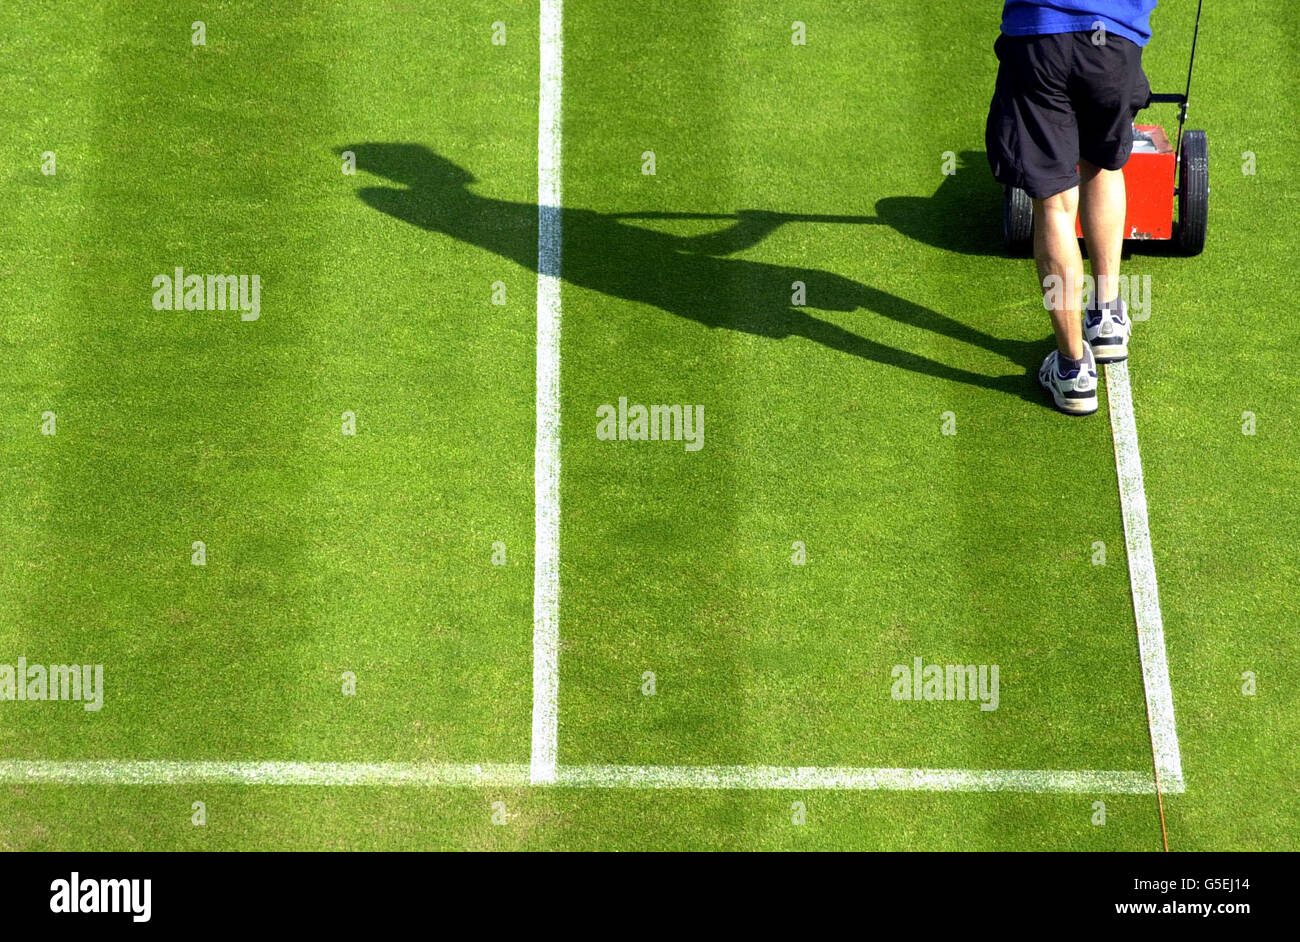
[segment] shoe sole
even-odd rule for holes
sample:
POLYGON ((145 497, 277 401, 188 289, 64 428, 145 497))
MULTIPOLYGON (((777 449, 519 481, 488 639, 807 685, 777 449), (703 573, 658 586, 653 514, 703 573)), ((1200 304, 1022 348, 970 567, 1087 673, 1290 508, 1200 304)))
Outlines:
POLYGON ((1114 344, 1094 345, 1090 343, 1094 356, 1095 361, 1100 364, 1119 362, 1126 360, 1128 356, 1127 344, 1114 344))

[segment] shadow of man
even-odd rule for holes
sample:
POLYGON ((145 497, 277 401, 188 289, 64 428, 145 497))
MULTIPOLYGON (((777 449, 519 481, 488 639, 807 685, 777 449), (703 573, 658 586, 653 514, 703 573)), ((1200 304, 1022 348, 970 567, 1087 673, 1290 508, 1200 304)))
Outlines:
MULTIPOLYGON (((1037 390, 1025 373, 993 377, 948 365, 859 336, 790 303, 794 281, 805 284, 807 307, 846 313, 860 308, 990 350, 1031 371, 1039 344, 998 338, 897 296, 824 270, 779 265, 725 257, 759 243, 781 225, 799 221, 877 224, 880 218, 741 211, 731 216, 684 213, 609 214, 567 207, 562 210, 563 252, 560 271, 564 281, 614 297, 645 304, 713 328, 736 330, 771 339, 802 337, 833 350, 932 377, 964 383, 1037 401, 1037 390), (687 238, 632 225, 630 219, 729 219, 733 225, 719 232, 687 238)), ((420 144, 366 143, 338 148, 356 154, 356 167, 403 187, 363 187, 357 196, 368 205, 399 220, 492 252, 537 272, 538 206, 481 196, 468 189, 475 179, 468 171, 420 144)))

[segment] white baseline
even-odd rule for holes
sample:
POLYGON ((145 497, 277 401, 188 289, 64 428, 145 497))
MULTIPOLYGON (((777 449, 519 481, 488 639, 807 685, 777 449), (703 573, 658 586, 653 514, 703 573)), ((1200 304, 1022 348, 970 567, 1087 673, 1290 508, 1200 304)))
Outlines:
MULTIPOLYGON (((1077 770, 999 770, 745 766, 641 766, 587 765, 560 767, 545 786, 579 788, 785 790, 885 790, 1115 794, 1150 794, 1156 789, 1149 772, 1077 770)), ((0 760, 0 784, 104 785, 121 786, 208 784, 279 786, 339 786, 522 788, 539 784, 526 764, 455 764, 266 761, 140 760, 65 761, 49 760, 0 760)), ((1182 791, 1180 784, 1165 791, 1182 791)))

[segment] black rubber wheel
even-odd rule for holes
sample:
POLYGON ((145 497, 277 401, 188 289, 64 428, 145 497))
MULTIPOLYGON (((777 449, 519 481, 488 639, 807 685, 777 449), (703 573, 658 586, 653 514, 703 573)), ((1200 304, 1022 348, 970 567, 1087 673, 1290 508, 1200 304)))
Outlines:
POLYGON ((1016 187, 1004 186, 1003 238, 1006 249, 1015 255, 1027 255, 1031 251, 1033 227, 1033 203, 1024 190, 1016 187))
POLYGON ((1208 144, 1206 132, 1202 130, 1189 130, 1184 132, 1179 159, 1179 170, 1178 227, 1176 237, 1180 250, 1185 254, 1191 256, 1200 254, 1204 248, 1208 219, 1209 176, 1208 171, 1208 144))

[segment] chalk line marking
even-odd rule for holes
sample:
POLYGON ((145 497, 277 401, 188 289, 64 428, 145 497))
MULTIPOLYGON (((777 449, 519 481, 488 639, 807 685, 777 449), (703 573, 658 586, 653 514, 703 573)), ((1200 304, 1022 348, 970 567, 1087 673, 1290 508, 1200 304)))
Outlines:
POLYGON ((817 790, 894 790, 983 792, 987 791, 1144 794, 1156 791, 1150 772, 1043 770, 977 770, 955 769, 738 766, 692 767, 575 766, 559 768, 558 785, 574 787, 682 789, 817 790))
POLYGON ((529 769, 524 764, 453 764, 263 761, 141 760, 65 761, 50 760, 0 760, 0 784, 114 785, 159 785, 204 783, 242 785, 401 786, 444 787, 524 786, 529 784, 529 769))
POLYGON ((1184 788, 1180 751, 1177 737, 1170 680, 1152 549, 1141 462, 1127 362, 1107 364, 1105 370, 1119 491, 1153 756, 1158 777, 1165 792, 1182 792, 1184 788))
POLYGON ((170 760, 98 761, 0 760, 0 785, 26 784, 131 786, 197 784, 284 786, 486 787, 519 788, 540 784, 574 788, 781 790, 887 790, 1104 794, 1149 794, 1155 791, 1152 775, 1143 771, 997 770, 743 766, 692 767, 591 765, 562 767, 546 783, 538 783, 529 764, 457 764, 170 760))
POLYGON ((538 225, 535 488, 535 553, 533 619, 533 689, 530 781, 541 784, 555 780, 558 736, 559 553, 560 398, 559 393, 560 351, 561 195, 562 0, 540 0, 540 68, 538 136, 538 225))

